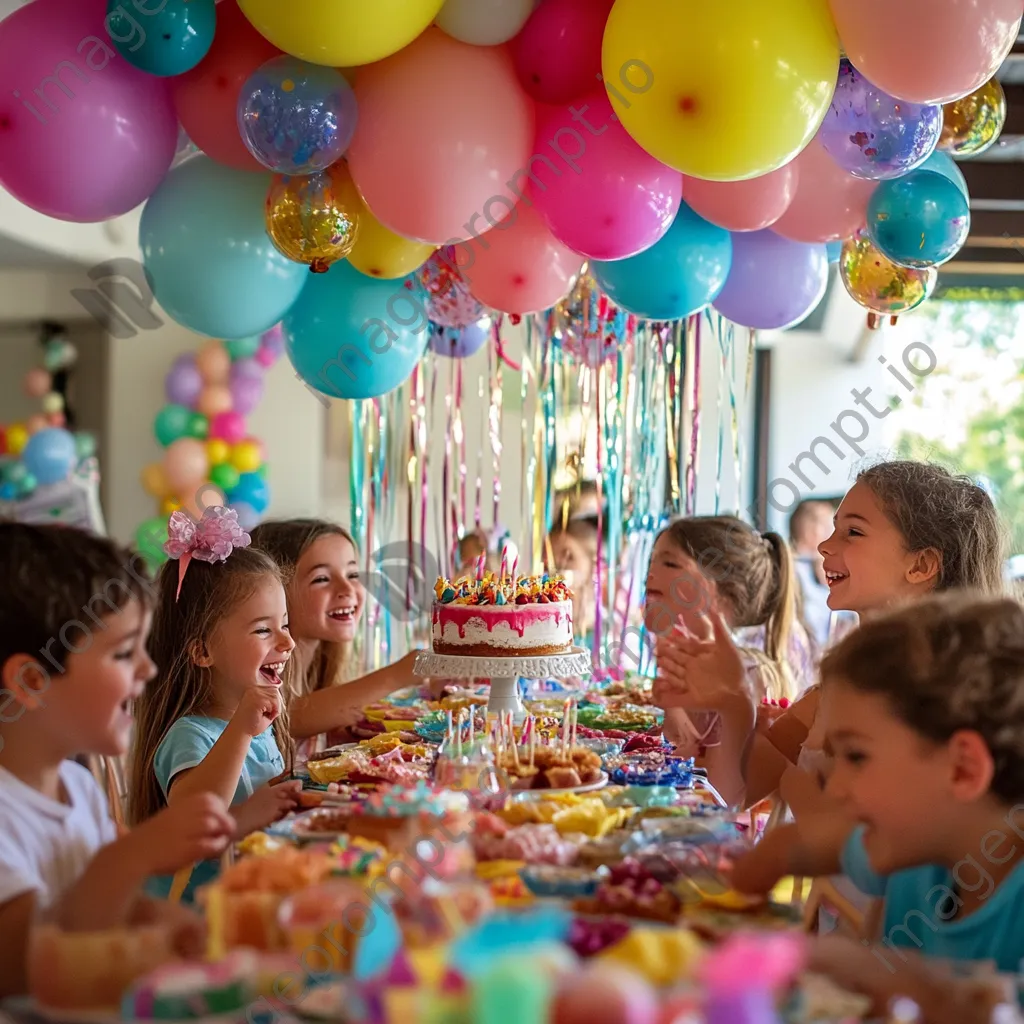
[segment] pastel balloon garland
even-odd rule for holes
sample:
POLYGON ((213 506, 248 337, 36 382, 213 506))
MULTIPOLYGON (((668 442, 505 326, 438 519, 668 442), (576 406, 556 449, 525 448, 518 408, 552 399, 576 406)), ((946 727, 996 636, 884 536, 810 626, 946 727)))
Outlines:
POLYGON ((69 479, 81 460, 91 457, 95 452, 95 441, 91 434, 65 430, 65 400, 55 384, 55 376, 69 370, 77 360, 77 349, 65 338, 59 334, 46 342, 42 366, 31 369, 25 375, 22 384, 24 394, 40 400, 41 411, 24 421, 0 426, 0 501, 13 502, 29 498, 40 485, 52 485, 69 479))
POLYGON ((253 529, 271 502, 264 448, 260 440, 249 433, 246 421, 263 396, 265 373, 284 352, 283 334, 279 326, 261 335, 230 341, 207 341, 196 353, 183 355, 173 364, 165 379, 166 403, 155 416, 154 433, 164 452, 162 460, 145 466, 140 477, 143 488, 158 501, 159 514, 141 523, 136 532, 136 547, 155 565, 167 559, 162 549, 167 539, 167 519, 171 513, 182 510, 198 522, 205 508, 223 505, 235 511, 242 529, 253 529))

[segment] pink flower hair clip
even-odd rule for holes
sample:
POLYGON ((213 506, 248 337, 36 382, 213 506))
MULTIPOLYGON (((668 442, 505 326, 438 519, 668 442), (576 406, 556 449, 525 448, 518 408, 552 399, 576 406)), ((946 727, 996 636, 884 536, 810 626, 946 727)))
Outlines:
POLYGON ((210 563, 226 560, 234 549, 248 547, 251 543, 250 535, 241 528, 236 511, 220 506, 214 506, 204 510, 201 520, 197 523, 186 513, 177 510, 171 514, 168 524, 168 540, 163 546, 164 553, 179 563, 176 601, 179 597, 187 567, 193 558, 210 563))

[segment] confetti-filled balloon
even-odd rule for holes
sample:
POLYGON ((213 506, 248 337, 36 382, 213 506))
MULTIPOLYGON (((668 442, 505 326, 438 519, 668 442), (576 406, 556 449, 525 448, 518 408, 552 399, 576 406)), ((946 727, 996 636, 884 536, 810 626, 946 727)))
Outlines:
POLYGON ((242 87, 238 102, 238 126, 243 140, 254 157, 267 168, 281 174, 300 175, 323 171, 342 157, 354 135, 357 118, 357 105, 354 91, 341 73, 333 69, 307 63, 290 56, 280 56, 262 65, 242 87))
POLYGON ((939 265, 951 259, 965 244, 970 228, 970 212, 968 198, 952 178, 922 167, 898 179, 881 182, 868 204, 867 230, 871 239, 881 252, 895 262, 904 266, 922 268, 939 265))
POLYGON ((339 162, 323 172, 307 176, 275 176, 268 192, 265 211, 267 232, 277 249, 294 262, 309 264, 313 272, 326 272, 331 264, 348 255, 355 243, 360 204, 357 192, 344 162, 339 162))
POLYGON ((1005 93, 998 79, 992 79, 976 91, 944 107, 944 122, 939 144, 941 150, 957 157, 977 156, 991 147, 997 140, 1005 125, 1007 110, 1005 93))
POLYGON ((915 269, 895 264, 877 249, 865 232, 859 232, 856 237, 844 241, 839 260, 840 273, 847 291, 855 301, 867 310, 880 314, 894 316, 904 313, 919 306, 930 296, 937 282, 938 272, 933 268, 915 269))
POLYGON ((836 90, 818 136, 823 147, 844 170, 858 177, 871 180, 895 178, 921 165, 935 149, 942 127, 942 106, 908 103, 894 98, 872 84, 844 58, 840 63, 836 90))
POLYGON ((555 307, 555 328, 560 332, 562 348, 574 360, 587 366, 595 368, 616 355, 626 331, 628 316, 601 294, 600 288, 590 271, 586 270, 579 278, 567 297, 555 307))
POLYGON ((458 269, 457 248, 448 245, 435 253, 420 269, 417 276, 427 292, 427 310, 430 321, 443 327, 461 328, 478 322, 487 315, 487 308, 470 293, 468 286, 458 269))

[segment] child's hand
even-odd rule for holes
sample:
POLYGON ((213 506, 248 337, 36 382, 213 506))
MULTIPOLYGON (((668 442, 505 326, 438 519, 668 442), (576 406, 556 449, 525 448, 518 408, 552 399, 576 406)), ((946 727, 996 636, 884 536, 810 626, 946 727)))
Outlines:
POLYGON ((253 832, 261 830, 279 820, 298 805, 302 782, 296 780, 275 785, 265 786, 258 790, 245 802, 233 809, 233 815, 237 828, 236 837, 241 838, 253 832))
POLYGON ((280 714, 281 706, 281 696, 279 688, 267 686, 257 686, 245 691, 231 720, 234 725, 250 737, 259 736, 269 728, 280 714))
POLYGON ((171 944, 177 954, 185 960, 200 960, 205 952, 207 931, 204 919, 193 910, 183 905, 161 900, 143 899, 138 902, 128 923, 139 926, 160 926, 169 933, 171 944))
POLYGON ((724 705, 739 698, 753 703, 741 657, 721 616, 713 611, 710 618, 704 618, 705 628, 701 636, 694 635, 677 626, 672 632, 657 639, 656 648, 658 675, 655 685, 654 702, 661 707, 684 707, 689 709, 718 710, 724 705))
POLYGON ((235 831, 235 822, 221 799, 211 793, 202 793, 182 798, 133 830, 122 842, 130 845, 133 855, 148 875, 172 874, 179 869, 203 860, 214 858, 220 855, 230 842, 235 831))

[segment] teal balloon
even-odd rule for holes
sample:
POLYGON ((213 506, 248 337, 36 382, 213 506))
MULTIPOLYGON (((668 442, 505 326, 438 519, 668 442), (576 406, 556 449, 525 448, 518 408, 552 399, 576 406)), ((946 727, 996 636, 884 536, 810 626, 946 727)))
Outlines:
POLYGON ((261 338, 258 334, 250 337, 225 341, 224 345, 228 353, 230 358, 233 362, 252 357, 259 351, 261 343, 261 338))
POLYGON ((412 277, 401 280, 378 280, 363 275, 346 262, 335 263, 327 274, 312 275, 299 299, 283 320, 287 354, 301 379, 313 389, 336 399, 362 399, 380 396, 394 390, 407 379, 424 354, 430 336, 423 289, 412 277))
POLYGON ((650 320, 677 320, 698 312, 715 300, 724 286, 732 265, 732 238, 728 231, 703 219, 684 203, 668 231, 655 245, 634 257, 611 262, 592 261, 590 267, 601 289, 617 305, 628 313, 650 320))
POLYGON ((167 556, 162 547, 168 541, 168 520, 163 518, 155 517, 144 521, 138 526, 135 535, 135 548, 153 571, 167 560, 167 556))
POLYGON ((209 51, 214 38, 216 26, 215 0, 164 0, 159 9, 142 6, 129 0, 108 0, 105 27, 116 50, 128 63, 152 75, 166 77, 182 74, 196 67, 209 51))
POLYGON ((163 407, 157 414, 154 425, 154 431, 157 441, 165 447, 183 437, 190 436, 189 431, 194 413, 185 406, 170 404, 163 407))
POLYGON ((966 242, 970 228, 969 200, 953 180, 943 174, 921 168, 896 179, 881 182, 872 195, 868 205, 867 228, 869 236, 881 253, 899 265, 920 269, 941 265, 956 255, 966 242))
POLYGON ((75 436, 77 455, 79 460, 89 458, 96 454, 97 447, 95 438, 92 434, 85 432, 79 432, 75 436))
POLYGON ((830 241, 825 243, 828 257, 828 263, 833 264, 838 263, 841 256, 843 241, 830 241))
POLYGON ((253 508, 257 515, 262 515, 270 504, 270 490, 264 479, 255 472, 241 474, 235 487, 225 494, 229 503, 243 502, 253 508))
POLYGON ((140 241, 147 278, 160 305, 174 320, 198 333, 222 339, 246 338, 263 333, 280 321, 299 295, 309 276, 308 268, 285 258, 271 242, 264 225, 264 207, 271 175, 234 170, 220 165, 202 155, 174 167, 144 207, 140 227, 140 241))
POLYGON ((956 162, 948 153, 937 149, 917 170, 928 171, 940 174, 955 184, 969 203, 969 192, 966 179, 956 162))

